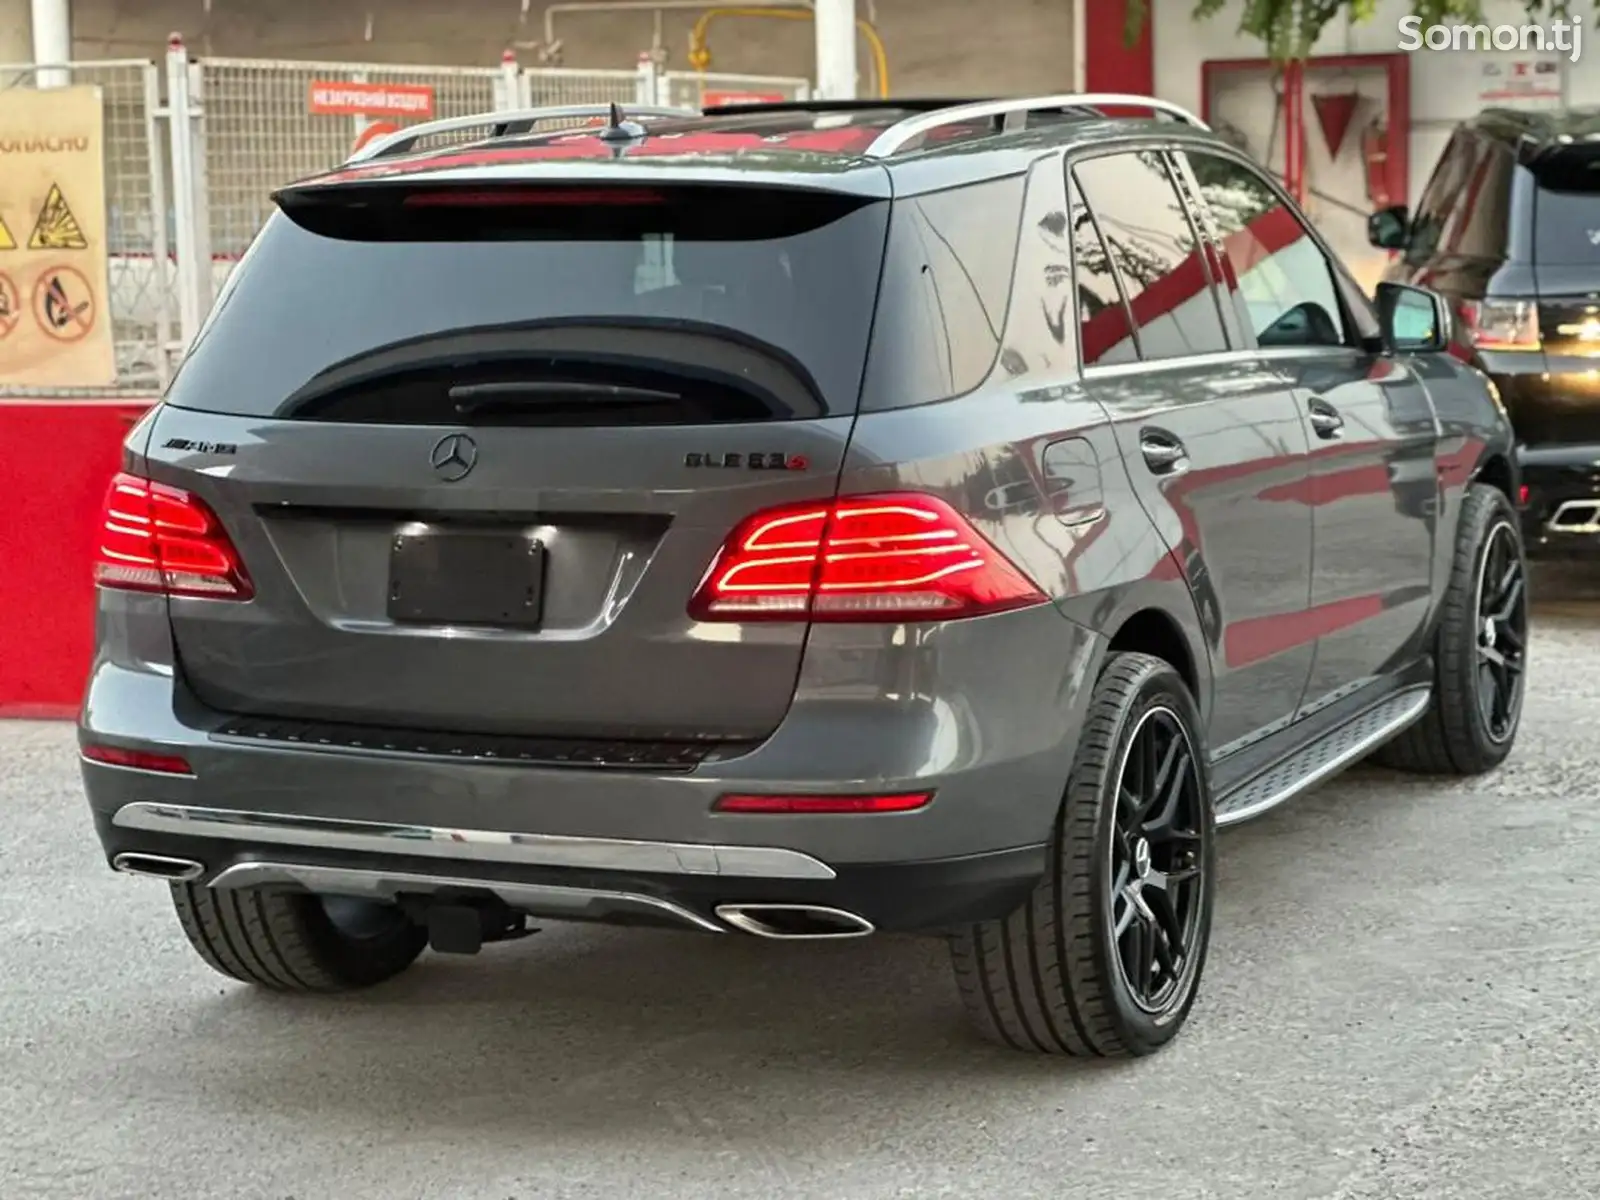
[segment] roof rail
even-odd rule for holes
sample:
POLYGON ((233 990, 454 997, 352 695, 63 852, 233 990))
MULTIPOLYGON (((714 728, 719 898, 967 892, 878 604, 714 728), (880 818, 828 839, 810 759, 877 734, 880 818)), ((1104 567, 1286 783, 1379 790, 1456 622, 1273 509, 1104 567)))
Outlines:
MULTIPOLYGON (((529 132, 535 124, 546 121, 612 117, 613 104, 584 104, 484 113, 425 122, 373 140, 346 159, 346 165, 403 153, 411 149, 424 137, 461 130, 488 127, 492 130, 490 137, 502 137, 514 132, 529 132)), ((624 117, 632 119, 692 118, 700 115, 697 110, 656 106, 630 106, 621 106, 624 117)))
POLYGON ((907 118, 884 130, 865 151, 866 157, 881 158, 893 155, 937 128, 981 118, 1000 118, 1004 130, 1024 128, 1029 114, 1080 110, 1100 116, 1104 107, 1130 107, 1148 109, 1201 129, 1210 128, 1182 106, 1148 96, 1111 93, 1085 93, 984 101, 945 108, 907 118))

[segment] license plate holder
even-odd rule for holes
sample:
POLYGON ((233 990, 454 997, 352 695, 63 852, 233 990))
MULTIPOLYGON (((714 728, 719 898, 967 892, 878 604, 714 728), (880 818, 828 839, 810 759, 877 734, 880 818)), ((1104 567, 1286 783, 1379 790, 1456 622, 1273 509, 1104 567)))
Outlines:
POLYGON ((394 534, 391 545, 388 599, 388 617, 396 623, 537 629, 542 620, 546 549, 536 537, 514 530, 431 529, 394 534))

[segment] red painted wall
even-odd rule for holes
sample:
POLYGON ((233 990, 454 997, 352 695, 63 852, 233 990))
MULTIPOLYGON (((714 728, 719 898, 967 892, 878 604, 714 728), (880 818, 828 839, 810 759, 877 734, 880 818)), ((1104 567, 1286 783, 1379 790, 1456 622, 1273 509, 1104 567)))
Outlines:
POLYGON ((1084 33, 1085 85, 1088 92, 1115 92, 1154 96, 1154 56, 1151 24, 1148 17, 1138 39, 1131 47, 1125 42, 1125 34, 1128 0, 1076 0, 1084 6, 1084 33))
POLYGON ((148 408, 148 401, 114 405, 55 402, 0 401, 0 492, 10 497, 7 518, 0 525, 0 696, 0 717, 72 717, 76 712, 92 655, 94 602, 90 571, 98 516, 107 483, 120 462, 120 447, 132 423, 148 408))

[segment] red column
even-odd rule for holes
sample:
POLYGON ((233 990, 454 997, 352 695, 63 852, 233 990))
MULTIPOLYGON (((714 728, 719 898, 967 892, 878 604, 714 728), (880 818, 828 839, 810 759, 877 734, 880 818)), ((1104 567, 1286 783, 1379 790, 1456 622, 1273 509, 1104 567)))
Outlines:
POLYGON ((1137 40, 1130 47, 1125 40, 1128 0, 1075 0, 1084 10, 1084 30, 1085 88, 1091 92, 1115 92, 1145 95, 1154 95, 1154 66, 1152 21, 1157 0, 1150 0, 1151 11, 1137 40))
POLYGON ((1285 185, 1298 204, 1304 204, 1306 196, 1306 170, 1304 104, 1304 64, 1298 60, 1285 65, 1283 73, 1283 104, 1285 111, 1285 185))

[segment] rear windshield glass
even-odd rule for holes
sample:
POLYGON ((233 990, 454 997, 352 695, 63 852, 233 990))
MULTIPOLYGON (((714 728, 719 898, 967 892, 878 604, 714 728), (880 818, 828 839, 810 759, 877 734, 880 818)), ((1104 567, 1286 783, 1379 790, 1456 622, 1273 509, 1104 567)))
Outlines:
POLYGON ((1535 261, 1546 264, 1600 264, 1600 154, 1589 152, 1560 154, 1535 167, 1534 171, 1538 184, 1534 224, 1535 261))
MULTIPOLYGON (((402 362, 414 374, 419 360, 469 378, 483 367, 473 346, 489 346, 502 364, 508 356, 537 365, 568 326, 584 332, 567 351, 603 361, 606 347, 596 350, 595 329, 612 329, 619 350, 657 355, 644 382, 657 392, 703 367, 707 343, 725 339, 745 356, 764 355, 814 397, 773 416, 796 417, 854 412, 858 400, 886 232, 887 204, 850 201, 820 215, 813 203, 788 230, 770 206, 759 215, 756 241, 741 236, 737 210, 714 223, 703 209, 690 221, 676 221, 670 207, 656 215, 631 214, 613 233, 596 227, 595 209, 572 214, 573 237, 544 225, 523 238, 492 222, 492 236, 470 241, 471 213, 463 212, 448 238, 407 239, 405 227, 371 225, 372 240, 362 239, 362 217, 297 221, 275 212, 224 290, 166 399, 174 406, 241 415, 308 416, 307 396, 367 386, 349 420, 424 420, 429 404, 413 403, 414 417, 385 415, 388 395, 415 397, 414 379, 407 389, 381 386, 386 363, 402 362), (673 345, 702 347, 673 362, 673 345), (417 350, 437 345, 430 358, 417 350)), ((605 404, 605 370, 586 362, 585 387, 605 404)))

